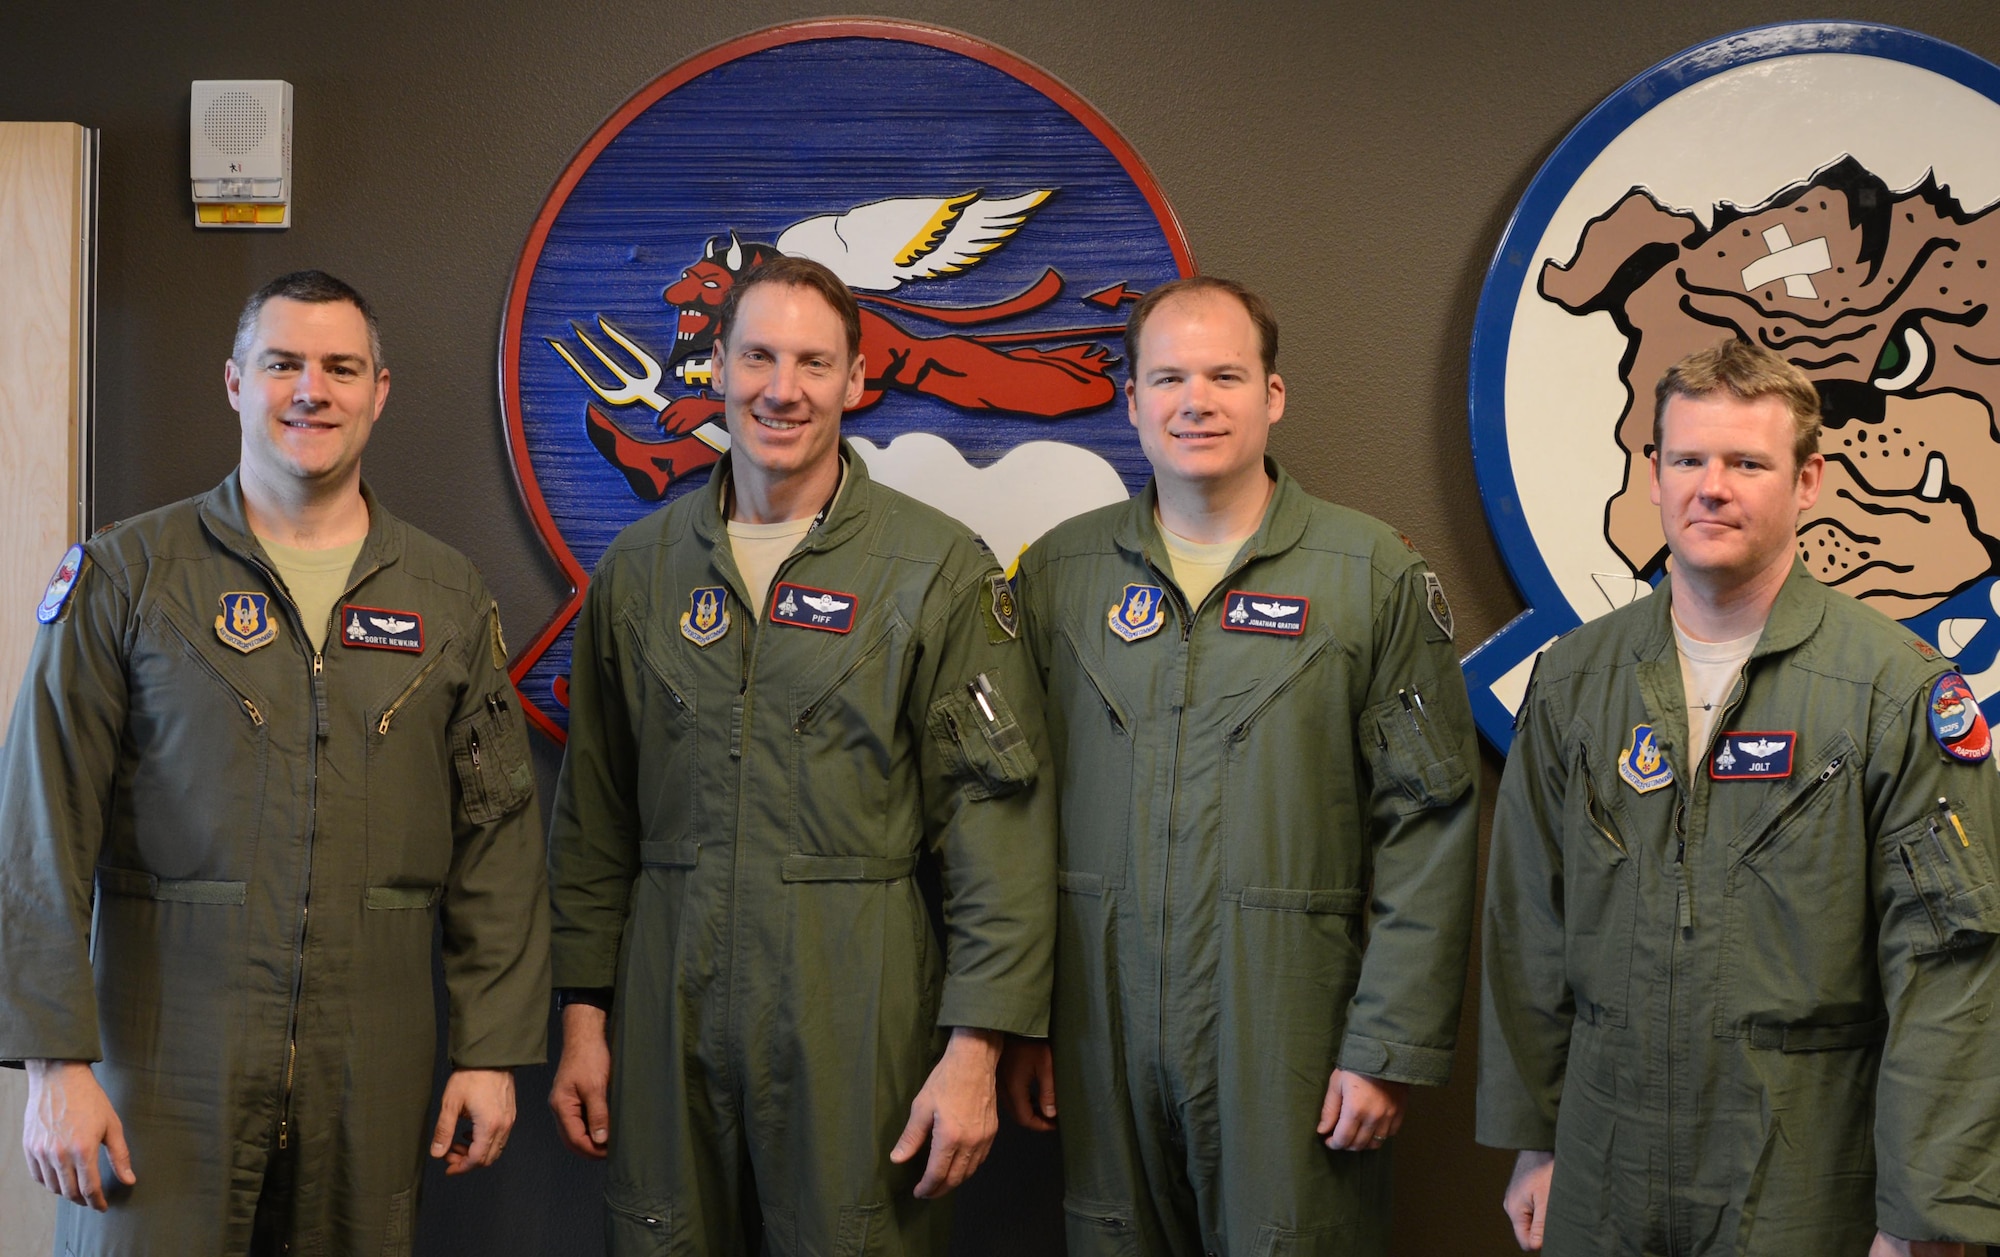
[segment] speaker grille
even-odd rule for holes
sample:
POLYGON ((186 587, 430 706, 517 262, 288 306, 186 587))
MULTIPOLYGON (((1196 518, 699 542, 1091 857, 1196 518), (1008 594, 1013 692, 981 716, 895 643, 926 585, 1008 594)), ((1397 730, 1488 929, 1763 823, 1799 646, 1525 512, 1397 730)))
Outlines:
POLYGON ((264 140, 268 127, 267 111, 258 99, 249 93, 240 91, 225 91, 210 102, 203 115, 203 133, 211 145, 220 152, 231 155, 241 155, 255 150, 264 140))

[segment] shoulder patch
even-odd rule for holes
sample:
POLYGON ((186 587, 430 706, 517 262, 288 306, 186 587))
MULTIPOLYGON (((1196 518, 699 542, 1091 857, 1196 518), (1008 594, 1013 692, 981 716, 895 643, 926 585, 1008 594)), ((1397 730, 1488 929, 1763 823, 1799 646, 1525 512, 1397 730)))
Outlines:
POLYGON ((1440 578, 1433 572, 1427 570, 1422 573, 1425 589, 1426 607, 1432 619, 1443 633, 1446 640, 1450 640, 1454 635, 1454 615, 1444 592, 1440 578))
POLYGON ((1941 749, 1954 758, 1969 763, 1979 763, 1989 758, 1992 752, 1991 733, 1969 685, 1958 672, 1947 672, 1937 678, 1930 689, 1928 719, 1931 732, 1941 749))
POLYGON ((990 644, 997 644, 1018 639, 1019 627, 1018 608, 1011 585, 1005 576, 996 572, 987 577, 980 596, 981 606, 988 618, 987 636, 990 644))
POLYGON ((50 580, 37 610, 37 621, 45 625, 53 622, 63 615, 86 563, 85 552, 81 544, 72 544, 65 553, 50 580))
POLYGON ((494 669, 501 671, 507 670, 508 653, 504 638, 497 601, 493 601, 490 609, 491 641, 494 669))

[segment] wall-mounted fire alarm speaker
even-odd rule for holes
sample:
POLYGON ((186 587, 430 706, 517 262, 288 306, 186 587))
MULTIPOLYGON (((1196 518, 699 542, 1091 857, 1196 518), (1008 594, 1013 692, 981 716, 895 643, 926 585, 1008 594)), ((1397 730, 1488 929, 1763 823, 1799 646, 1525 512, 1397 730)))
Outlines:
POLYGON ((197 80, 192 83, 190 123, 190 173, 197 228, 282 228, 291 225, 292 191, 292 85, 283 80, 197 80))

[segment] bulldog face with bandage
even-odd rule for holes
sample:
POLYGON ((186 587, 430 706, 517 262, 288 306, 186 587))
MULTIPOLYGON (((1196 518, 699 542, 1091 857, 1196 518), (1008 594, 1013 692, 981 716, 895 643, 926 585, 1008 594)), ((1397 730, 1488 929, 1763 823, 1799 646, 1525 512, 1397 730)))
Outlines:
POLYGON ((1753 340, 1787 357, 1812 375, 1823 399, 1825 478, 1817 507, 1800 522, 1800 550, 1814 575, 1898 619, 1911 618, 2000 567, 2000 437, 1993 408, 2000 386, 2000 221, 1991 206, 1969 212, 1934 178, 1898 193, 1849 157, 1755 208, 1717 205, 1711 227, 1636 188, 1588 226, 1573 260, 1544 266, 1538 291, 1573 314, 1608 313, 1627 342, 1622 371, 1628 397, 1616 433, 1627 460, 1624 483, 1605 505, 1606 538, 1642 580, 1654 576, 1668 557, 1657 514, 1646 493, 1654 383, 1671 363, 1728 335, 1753 340))

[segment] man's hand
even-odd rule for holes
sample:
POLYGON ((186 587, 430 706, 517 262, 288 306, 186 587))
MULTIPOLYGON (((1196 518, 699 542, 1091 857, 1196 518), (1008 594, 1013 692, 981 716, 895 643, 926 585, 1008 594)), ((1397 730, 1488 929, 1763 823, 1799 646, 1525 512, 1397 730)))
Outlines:
POLYGON ((563 1009, 562 1051, 548 1103, 557 1118, 560 1137, 571 1150, 591 1159, 604 1159, 608 1154, 608 1088, 611 1070, 611 1056, 606 1033, 607 1011, 587 1004, 571 1003, 563 1009))
POLYGON ((1051 1047, 1047 1039, 1032 1039, 1009 1035, 1004 1046, 999 1069, 1000 1089, 1008 1115, 1019 1125, 1031 1131, 1052 1132, 1057 1112, 1051 1047))
POLYGON ((26 1064, 29 1086, 22 1141, 29 1170, 36 1182, 76 1204, 87 1205, 102 1213, 109 1208, 98 1169, 100 1147, 108 1149, 116 1176, 127 1188, 137 1183, 120 1121, 88 1062, 31 1059, 26 1064))
POLYGON ((1538 1251, 1542 1248, 1548 1202, 1555 1158, 1552 1151, 1522 1150, 1518 1154, 1511 1179, 1503 1197, 1503 1206, 1512 1225, 1517 1244, 1525 1251, 1538 1251))
POLYGON ((945 1051, 911 1106, 910 1119, 890 1154, 890 1161, 899 1165, 913 1159, 928 1137, 931 1149, 925 1172, 913 1192, 919 1199, 941 1196, 963 1183, 985 1159, 998 1129, 995 1077, 1003 1037, 1001 1032, 960 1027, 954 1029, 945 1051))
POLYGON ((1330 1149, 1360 1151, 1377 1148, 1400 1129, 1409 1084, 1376 1079, 1337 1068, 1331 1076, 1317 1129, 1330 1149))
POLYGON ((1878 1231, 1871 1246, 1869 1257, 1966 1257, 1966 1245, 1957 1242, 1905 1241, 1878 1231))
POLYGON ((494 1164, 500 1156, 516 1118, 515 1089, 511 1069, 458 1069, 447 1080, 430 1151, 431 1158, 445 1157, 447 1175, 455 1175, 494 1164), (461 1115, 472 1122, 470 1142, 453 1139, 461 1115))

